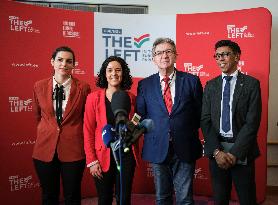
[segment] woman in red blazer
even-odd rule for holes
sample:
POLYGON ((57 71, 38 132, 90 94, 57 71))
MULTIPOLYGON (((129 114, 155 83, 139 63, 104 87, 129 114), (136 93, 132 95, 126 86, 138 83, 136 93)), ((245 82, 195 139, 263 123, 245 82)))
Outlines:
POLYGON ((75 56, 73 51, 67 47, 58 47, 52 55, 51 63, 54 69, 54 74, 52 77, 36 82, 34 86, 33 95, 33 108, 37 123, 37 137, 32 156, 34 164, 42 189, 42 204, 59 205, 60 183, 60 176, 62 179, 64 195, 66 205, 81 205, 81 182, 85 165, 85 158, 83 134, 83 115, 87 96, 90 92, 90 86, 86 83, 80 81, 71 75, 72 70, 75 64, 75 56))
MULTIPOLYGON (((116 198, 117 204, 120 204, 120 173, 117 169, 115 161, 114 161, 111 149, 106 147, 102 139, 102 130, 105 125, 110 124, 115 127, 115 121, 111 106, 111 101, 113 93, 120 90, 124 90, 125 91, 130 89, 132 84, 132 79, 130 75, 130 70, 126 62, 121 57, 111 56, 104 61, 98 75, 96 86, 103 89, 101 89, 94 92, 89 95, 86 102, 84 118, 84 142, 86 157, 86 162, 91 174, 93 175, 98 195, 98 205, 112 205, 113 197, 114 184, 115 186, 116 198)), ((123 160, 122 161, 123 165, 122 170, 124 180, 123 187, 124 193, 122 193, 122 204, 127 205, 131 203, 131 192, 136 162, 138 158, 138 148, 137 144, 132 147, 133 152, 123 153, 122 156, 123 160)), ((128 92, 131 102, 131 109, 129 117, 133 116, 134 113, 135 97, 132 93, 128 92)))

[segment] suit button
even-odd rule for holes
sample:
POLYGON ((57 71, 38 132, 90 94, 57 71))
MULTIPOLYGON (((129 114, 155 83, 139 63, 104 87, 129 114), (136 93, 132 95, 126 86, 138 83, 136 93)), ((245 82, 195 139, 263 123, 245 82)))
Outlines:
POLYGON ((59 126, 57 129, 58 133, 60 130, 59 126))

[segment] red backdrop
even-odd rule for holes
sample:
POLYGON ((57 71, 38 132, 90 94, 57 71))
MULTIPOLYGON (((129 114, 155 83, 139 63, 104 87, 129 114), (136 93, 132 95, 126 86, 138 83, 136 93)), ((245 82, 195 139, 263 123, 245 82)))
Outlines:
MULTIPOLYGON (((236 42, 240 45, 242 52, 241 58, 238 67, 242 72, 253 76, 260 80, 262 95, 262 104, 263 106, 261 124, 258 135, 258 139, 261 155, 256 162, 257 199, 261 202, 265 198, 266 188, 266 177, 267 173, 266 168, 266 148, 268 109, 268 90, 270 58, 270 42, 271 20, 271 15, 268 10, 261 8, 250 9, 235 11, 201 14, 177 15, 177 37, 176 41, 179 54, 177 64, 177 68, 200 76, 203 86, 204 86, 207 80, 217 76, 221 73, 213 57, 214 51, 214 44, 221 39, 229 39, 236 42)), ((206 184, 202 178, 197 176, 195 183, 196 192, 199 194, 211 194, 210 179, 208 174, 208 162, 205 158, 198 161, 197 166, 200 170, 201 175, 208 177, 206 184)), ((235 199, 236 195, 233 190, 232 198, 235 199)))
MULTIPOLYGON (((1 2, 0 24, 1 28, 0 38, 1 58, 2 59, 0 80, 1 98, 1 128, 0 159, 2 167, 0 171, 0 193, 3 204, 40 204, 40 192, 38 180, 34 171, 31 155, 36 136, 36 129, 32 120, 32 89, 35 81, 48 77, 52 74, 52 68, 50 64, 51 53, 57 46, 68 45, 75 51, 78 64, 74 72, 75 76, 90 83, 95 90, 93 73, 94 57, 94 13, 82 12, 39 7, 13 2, 1 2)), ((263 107, 262 120, 258 139, 262 155, 256 162, 257 175, 258 201, 263 201, 265 197, 266 185, 266 140, 267 132, 268 88, 270 44, 271 16, 267 9, 259 8, 236 11, 200 14, 180 14, 176 16, 176 37, 177 49, 179 54, 176 66, 179 70, 187 71, 200 76, 203 85, 208 80, 220 74, 212 56, 214 52, 213 48, 215 42, 221 39, 230 39, 238 42, 242 49, 242 55, 239 68, 243 72, 254 76, 261 81, 263 107)), ((154 193, 152 173, 148 163, 141 161, 141 167, 136 169, 133 193, 154 193)), ((207 159, 203 158, 198 160, 195 175, 195 194, 211 196, 210 178, 208 168, 207 159)), ((86 169, 82 187, 83 197, 96 195, 93 182, 86 169)), ((134 78, 134 84, 131 91, 136 95, 136 89, 139 78, 134 78)), ((233 191, 233 199, 236 197, 233 191)))

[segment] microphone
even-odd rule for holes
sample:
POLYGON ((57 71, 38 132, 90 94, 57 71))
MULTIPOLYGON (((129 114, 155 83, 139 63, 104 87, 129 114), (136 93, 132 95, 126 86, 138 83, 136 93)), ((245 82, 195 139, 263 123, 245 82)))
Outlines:
POLYGON ((144 133, 148 133, 152 131, 154 128, 154 123, 152 119, 144 119, 138 126, 143 129, 144 129, 144 133))
POLYGON ((133 123, 135 122, 129 121, 128 120, 126 124, 127 130, 125 137, 124 136, 123 140, 124 138, 123 149, 125 153, 128 152, 129 152, 130 148, 129 149, 130 144, 126 143, 130 141, 135 130, 137 126, 133 123))
POLYGON ((108 124, 104 126, 102 130, 102 139, 107 148, 111 148, 114 160, 115 160, 116 164, 118 170, 120 170, 120 162, 118 154, 120 153, 116 152, 119 150, 120 144, 120 140, 116 140, 115 142, 115 131, 113 127, 109 124, 108 124))
POLYGON ((129 150, 129 146, 135 143, 142 134, 151 132, 154 128, 154 123, 152 119, 144 119, 143 121, 136 126, 129 126, 130 124, 134 124, 132 123, 127 123, 128 127, 128 129, 130 132, 131 133, 129 139, 126 143, 126 149, 125 147, 124 152, 128 152, 129 150))
POLYGON ((134 115, 131 120, 131 123, 132 121, 134 125, 138 125, 141 118, 141 116, 139 114, 135 113, 134 114, 134 115))
MULTIPOLYGON (((141 118, 141 116, 136 113, 135 112, 131 120, 132 121, 127 121, 126 125, 127 127, 127 132, 125 137, 124 140, 126 142, 130 140, 133 132, 134 132, 134 130, 139 123, 139 122, 141 118)), ((124 152, 129 152, 130 149, 129 148, 126 143, 123 144, 124 152)))
POLYGON ((102 139, 104 143, 107 146, 105 147, 110 147, 110 143, 114 141, 115 141, 115 137, 114 130, 112 126, 113 125, 108 124, 104 126, 102 130, 102 139))
POLYGON ((116 129, 120 123, 122 125, 125 124, 127 122, 128 116, 131 109, 131 104, 129 95, 124 91, 120 90, 113 93, 111 101, 111 108, 113 112, 115 119, 116 129))
MULTIPOLYGON (((116 131, 120 137, 116 142, 110 143, 110 145, 112 149, 114 158, 116 162, 118 170, 120 169, 119 162, 119 158, 116 152, 116 150, 120 148, 122 146, 121 143, 121 139, 126 140, 125 138, 127 137, 126 133, 127 131, 126 124, 128 120, 129 113, 131 109, 131 103, 130 98, 127 92, 120 90, 113 93, 111 101, 111 108, 115 118, 115 125, 116 131)), ((124 143, 123 144, 124 149, 128 146, 124 143)))

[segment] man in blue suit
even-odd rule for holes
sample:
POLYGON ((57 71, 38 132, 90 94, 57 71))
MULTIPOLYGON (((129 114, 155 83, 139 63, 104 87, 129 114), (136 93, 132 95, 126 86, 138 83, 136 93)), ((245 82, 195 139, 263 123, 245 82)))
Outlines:
POLYGON ((154 122, 155 128, 152 132, 145 134, 144 139, 143 151, 142 155, 143 159, 151 163, 154 175, 154 180, 156 192, 156 205, 162 205, 173 204, 173 190, 174 188, 177 205, 194 204, 193 197, 193 179, 196 160, 202 156, 202 146, 198 136, 198 130, 200 126, 200 120, 202 100, 202 86, 198 77, 187 73, 176 70, 174 66, 177 56, 176 46, 173 40, 166 38, 159 38, 154 42, 152 50, 153 61, 158 68, 158 73, 152 75, 140 81, 138 85, 137 108, 137 112, 144 118, 151 118, 154 122))

